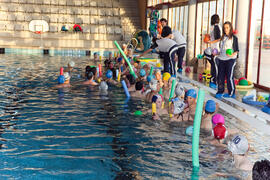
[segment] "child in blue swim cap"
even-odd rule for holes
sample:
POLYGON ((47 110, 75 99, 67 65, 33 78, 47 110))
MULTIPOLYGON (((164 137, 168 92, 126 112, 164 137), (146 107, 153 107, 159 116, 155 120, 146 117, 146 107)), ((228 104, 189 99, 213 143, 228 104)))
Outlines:
POLYGON ((197 93, 195 89, 189 89, 185 94, 185 98, 189 108, 189 112, 186 112, 190 114, 189 115, 188 120, 189 120, 193 121, 195 116, 196 104, 197 93))
POLYGON ((64 76, 63 74, 64 78, 64 83, 57 85, 56 88, 64 88, 71 87, 70 82, 70 76, 68 72, 64 72, 64 76))
POLYGON ((201 128, 207 130, 207 131, 211 131, 212 129, 212 117, 217 111, 219 107, 218 103, 216 103, 216 102, 212 100, 208 100, 205 105, 205 112, 202 118, 201 124, 201 128))
POLYGON ((111 84, 116 85, 118 84, 117 81, 113 80, 113 72, 111 70, 107 70, 105 77, 106 75, 106 82, 111 84))

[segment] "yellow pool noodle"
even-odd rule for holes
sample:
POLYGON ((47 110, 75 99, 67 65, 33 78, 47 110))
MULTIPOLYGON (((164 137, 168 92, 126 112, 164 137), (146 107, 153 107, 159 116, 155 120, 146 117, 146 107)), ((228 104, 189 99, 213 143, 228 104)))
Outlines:
POLYGON ((152 103, 152 115, 156 114, 156 103, 152 103))

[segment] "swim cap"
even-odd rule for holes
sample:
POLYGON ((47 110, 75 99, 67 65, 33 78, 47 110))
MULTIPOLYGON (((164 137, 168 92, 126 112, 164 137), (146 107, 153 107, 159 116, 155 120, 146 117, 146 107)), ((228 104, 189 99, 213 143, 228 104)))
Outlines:
POLYGON ((155 77, 152 75, 153 76, 149 75, 147 77, 147 82, 149 82, 150 84, 150 81, 155 77))
POLYGON ((104 91, 108 89, 108 86, 106 82, 104 81, 103 80, 100 84, 99 89, 100 90, 104 91))
POLYGON ((163 74, 163 79, 164 81, 168 81, 169 80, 171 76, 170 73, 166 72, 163 74))
POLYGON ((144 69, 141 69, 140 72, 140 76, 143 77, 147 74, 146 73, 144 69))
POLYGON ((122 57, 120 57, 116 60, 119 62, 123 61, 122 60, 122 57))
POLYGON ((212 131, 215 138, 219 140, 224 139, 227 135, 227 130, 225 126, 223 125, 225 124, 219 123, 213 128, 213 131, 212 131))
POLYGON ((223 116, 220 114, 215 114, 212 118, 212 124, 215 125, 219 123, 224 124, 225 124, 225 120, 223 116))
POLYGON ((212 52, 211 48, 209 46, 208 48, 204 50, 204 53, 207 55, 211 56, 212 52))
POLYGON ((135 88, 137 90, 142 90, 143 88, 143 82, 142 81, 138 81, 137 83, 136 81, 135 88))
POLYGON ((185 133, 187 134, 185 135, 191 136, 193 133, 193 126, 188 126, 186 129, 185 133))
POLYGON ((65 71, 64 76, 65 81, 69 80, 70 78, 70 76, 68 72, 66 72, 65 71))
POLYGON ((248 141, 245 136, 239 135, 237 135, 232 139, 233 140, 228 142, 228 149, 231 151, 233 155, 237 154, 241 155, 245 154, 248 150, 249 147, 248 142, 248 141))
POLYGON ((174 104, 174 114, 179 114, 183 112, 185 108, 186 104, 185 103, 182 99, 177 98, 173 98, 175 99, 172 99, 172 103, 174 104))
POLYGON ((111 77, 112 79, 113 74, 114 73, 110 70, 109 69, 106 73, 106 77, 110 79, 111 77))
POLYGON ((57 78, 58 84, 63 84, 65 81, 65 77, 62 75, 58 76, 58 80, 57 78))
POLYGON ((189 89, 186 93, 186 97, 191 97, 195 99, 196 99, 197 94, 195 89, 189 89))
POLYGON ((157 100, 160 99, 163 101, 163 96, 158 94, 156 96, 155 94, 152 98, 152 103, 156 103, 157 100))
POLYGON ((216 104, 215 101, 211 100, 208 100, 206 103, 205 107, 205 111, 210 112, 208 113, 212 113, 215 112, 216 108, 216 104))
POLYGON ((150 83, 149 84, 151 90, 156 91, 157 89, 158 81, 155 79, 151 79, 150 83))
POLYGON ((175 91, 176 96, 180 96, 184 95, 185 92, 183 87, 179 82, 176 86, 175 91))
POLYGON ((74 61, 70 61, 68 64, 69 66, 73 68, 75 66, 75 62, 74 61))

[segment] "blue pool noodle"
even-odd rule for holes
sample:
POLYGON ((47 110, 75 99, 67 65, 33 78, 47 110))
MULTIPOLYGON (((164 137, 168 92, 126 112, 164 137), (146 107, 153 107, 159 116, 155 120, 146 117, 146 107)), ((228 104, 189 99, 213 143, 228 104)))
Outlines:
POLYGON ((126 84, 124 80, 122 80, 121 83, 124 89, 125 93, 128 99, 130 96, 130 95, 126 84))

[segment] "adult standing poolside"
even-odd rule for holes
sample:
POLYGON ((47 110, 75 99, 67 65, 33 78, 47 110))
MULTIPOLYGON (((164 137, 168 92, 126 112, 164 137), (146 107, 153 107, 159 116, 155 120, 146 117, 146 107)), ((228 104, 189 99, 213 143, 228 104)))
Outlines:
MULTIPOLYGON (((181 73, 182 71, 183 58, 185 54, 186 50, 186 40, 184 36, 178 31, 177 30, 173 30, 172 33, 172 35, 171 39, 173 40, 179 45, 179 49, 177 50, 178 62, 178 66, 177 64, 178 70, 178 72, 181 73)), ((163 18, 160 20, 162 27, 167 26, 167 20, 164 18, 163 18)))

